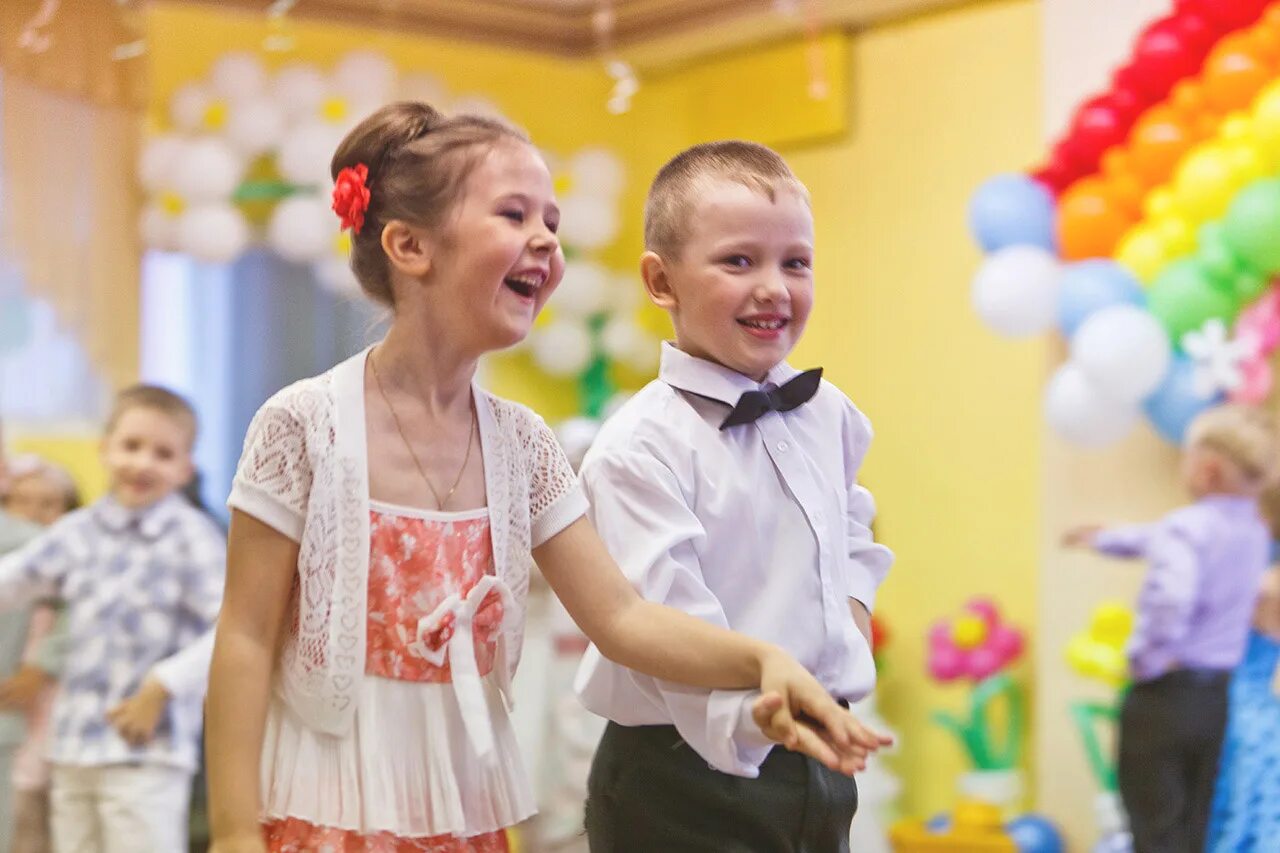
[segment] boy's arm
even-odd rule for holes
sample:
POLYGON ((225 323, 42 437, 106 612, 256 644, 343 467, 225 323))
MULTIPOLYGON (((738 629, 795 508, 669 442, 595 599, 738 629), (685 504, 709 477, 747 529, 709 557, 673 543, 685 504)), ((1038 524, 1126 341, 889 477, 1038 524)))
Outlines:
POLYGON ((66 541, 72 530, 65 522, 60 522, 19 548, 0 557, 0 610, 10 610, 25 606, 39 599, 56 597, 70 562, 66 541))
POLYGON ((1199 579, 1199 567, 1196 551, 1186 534, 1174 528, 1161 526, 1150 534, 1145 545, 1149 566, 1138 600, 1136 626, 1128 648, 1131 671, 1135 680, 1148 680, 1175 668, 1178 663, 1175 646, 1189 631, 1199 579))
POLYGON ((876 542, 871 530, 876 514, 876 507, 873 495, 858 482, 859 471, 873 436, 869 420, 850 404, 844 437, 846 466, 844 474, 847 494, 846 552, 849 558, 846 563, 846 592, 850 600, 850 608, 859 629, 865 636, 870 637, 870 613, 874 608, 876 591, 885 578, 894 561, 894 555, 888 548, 876 542))
MULTIPOLYGON (((594 459, 583 470, 582 483, 591 505, 590 517, 619 567, 644 599, 669 606, 726 629, 730 626, 720 603, 705 584, 694 544, 705 535, 700 521, 688 507, 673 473, 656 459, 639 454, 594 459)), ((747 690, 707 690, 631 674, 632 679, 650 681, 680 735, 711 765, 722 772, 753 778, 773 745, 751 718, 751 707, 760 692, 747 690)), ((609 696, 593 696, 589 663, 579 677, 580 692, 595 712, 608 716, 609 696)), ((598 666, 614 665, 601 660, 598 666)))
POLYGON ((1092 536, 1091 546, 1095 551, 1112 557, 1133 559, 1148 556, 1148 550, 1152 537, 1158 529, 1158 525, 1144 524, 1142 525, 1128 525, 1099 529, 1092 536))
POLYGON ((149 676, 163 686, 170 696, 205 696, 214 642, 214 626, 221 607, 225 587, 226 543, 222 533, 211 525, 198 525, 191 534, 189 571, 183 587, 182 608, 207 629, 198 639, 153 666, 149 676))

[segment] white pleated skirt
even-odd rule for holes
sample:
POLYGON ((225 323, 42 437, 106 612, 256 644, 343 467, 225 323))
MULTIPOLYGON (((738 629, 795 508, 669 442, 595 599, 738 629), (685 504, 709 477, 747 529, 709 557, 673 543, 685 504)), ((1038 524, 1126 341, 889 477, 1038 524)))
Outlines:
POLYGON ((485 762, 477 755, 466 732, 452 684, 410 682, 365 675, 352 729, 343 736, 329 735, 306 726, 274 692, 267 718, 262 765, 264 821, 294 817, 316 825, 363 833, 388 832, 411 838, 450 835, 469 837, 513 826, 535 814, 535 801, 503 699, 490 677, 483 680, 496 747, 492 761, 485 762))

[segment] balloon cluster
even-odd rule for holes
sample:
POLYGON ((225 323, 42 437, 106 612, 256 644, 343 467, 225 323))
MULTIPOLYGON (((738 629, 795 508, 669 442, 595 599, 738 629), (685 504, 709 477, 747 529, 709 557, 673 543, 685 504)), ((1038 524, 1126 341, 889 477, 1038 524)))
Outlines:
POLYGON ((1094 610, 1088 627, 1070 640, 1066 650, 1066 658, 1073 671, 1086 678, 1101 681, 1113 687, 1123 686, 1128 680, 1128 667, 1124 649, 1134 625, 1134 615, 1131 609, 1119 603, 1109 602, 1100 605, 1094 610))
POLYGON ((1132 60, 1116 73, 1114 91, 1081 107, 1070 135, 1059 145, 1049 166, 1034 176, 1002 175, 987 181, 972 198, 970 216, 974 237, 988 256, 972 283, 974 308, 993 330, 1009 336, 1031 335, 1057 327, 1070 342, 1070 358, 1050 380, 1044 399, 1045 418, 1060 436, 1080 446, 1103 446, 1123 438, 1143 414, 1165 439, 1180 442, 1190 421, 1203 410, 1224 401, 1260 402, 1272 389, 1268 356, 1275 350, 1280 313, 1269 289, 1280 265, 1280 93, 1280 2, 1186 0, 1139 35, 1132 60), (1141 105, 1125 113, 1114 101, 1122 102, 1141 105))

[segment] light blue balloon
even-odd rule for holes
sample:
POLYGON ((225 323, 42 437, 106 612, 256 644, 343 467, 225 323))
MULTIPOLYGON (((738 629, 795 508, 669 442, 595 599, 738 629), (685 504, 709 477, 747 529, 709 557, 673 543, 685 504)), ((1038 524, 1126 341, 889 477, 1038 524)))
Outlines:
POLYGON ((1193 419, 1203 411, 1223 402, 1224 396, 1219 394, 1209 398, 1200 397, 1194 386, 1194 363, 1183 356, 1175 356, 1169 370, 1161 384, 1144 403, 1144 410, 1156 431, 1169 442, 1181 445, 1188 427, 1193 419))
POLYGON ((1011 245, 1031 245, 1055 252, 1055 202, 1051 193, 1034 179, 1020 174, 1003 174, 990 179, 980 186, 971 199, 969 209, 971 228, 975 239, 985 252, 990 253, 1011 245))
POLYGON ((28 301, 23 296, 0 296, 0 355, 4 355, 22 348, 30 341, 33 331, 32 317, 28 301))
POLYGON ((1060 832, 1052 822, 1040 815, 1026 814, 1012 820, 1005 827, 1006 832, 1017 847, 1019 853, 1065 853, 1066 849, 1060 832))
POLYGON ((1089 315, 1103 308, 1119 304, 1145 305, 1145 294, 1138 280, 1126 269, 1113 261, 1102 259, 1091 259, 1068 265, 1064 270, 1060 280, 1058 311, 1059 323, 1065 336, 1071 337, 1089 315))

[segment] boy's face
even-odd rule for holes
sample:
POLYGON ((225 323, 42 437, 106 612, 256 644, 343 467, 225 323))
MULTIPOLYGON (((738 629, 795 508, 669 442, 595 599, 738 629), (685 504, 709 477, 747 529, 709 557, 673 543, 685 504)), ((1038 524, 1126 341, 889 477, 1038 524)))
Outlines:
POLYGON ((191 427, 180 419, 153 408, 133 407, 121 413, 114 427, 103 441, 103 460, 108 473, 111 494, 123 506, 133 509, 149 506, 184 486, 194 474, 190 448, 192 440, 191 427))
POLYGON ((759 381, 791 352, 802 334, 813 303, 813 218, 807 201, 798 189, 780 184, 772 201, 764 194, 736 182, 718 179, 705 189, 690 216, 688 235, 678 258, 666 259, 648 253, 643 263, 646 283, 655 302, 672 313, 677 345, 686 353, 718 363, 759 381))

